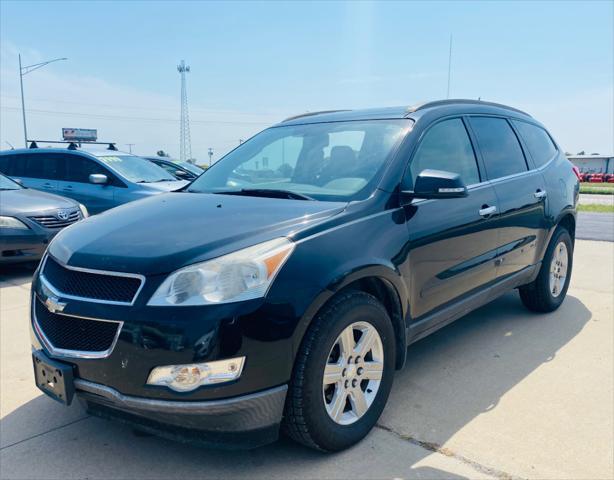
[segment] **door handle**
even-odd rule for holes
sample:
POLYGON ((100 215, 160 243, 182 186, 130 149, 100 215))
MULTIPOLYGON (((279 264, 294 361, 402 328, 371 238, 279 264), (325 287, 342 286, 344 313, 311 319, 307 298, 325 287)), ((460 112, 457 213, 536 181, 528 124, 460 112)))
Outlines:
POLYGON ((543 199, 546 198, 547 194, 547 192, 542 190, 537 190, 534 194, 535 198, 539 199, 543 199))
POLYGON ((497 212, 497 207, 495 206, 488 206, 484 205, 479 211, 479 215, 483 217, 488 217, 497 212))

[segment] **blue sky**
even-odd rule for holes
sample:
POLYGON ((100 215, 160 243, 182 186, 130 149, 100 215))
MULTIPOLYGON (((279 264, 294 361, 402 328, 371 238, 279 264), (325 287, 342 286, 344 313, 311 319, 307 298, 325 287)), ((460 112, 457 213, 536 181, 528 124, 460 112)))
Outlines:
POLYGON ((192 68, 188 81, 193 153, 204 159, 207 147, 214 147, 217 156, 245 138, 288 115, 309 110, 397 105, 441 98, 446 96, 449 35, 454 35, 451 96, 499 101, 525 109, 548 126, 567 150, 614 153, 613 124, 613 2, 306 2, 25 2, 0 2, 0 108, 0 141, 22 144, 16 53, 21 52, 27 64, 66 55, 70 60, 49 66, 24 77, 30 137, 57 139, 63 126, 98 128, 100 138, 135 144, 135 152, 145 154, 161 148, 178 155, 179 77, 175 65, 183 58, 192 68))

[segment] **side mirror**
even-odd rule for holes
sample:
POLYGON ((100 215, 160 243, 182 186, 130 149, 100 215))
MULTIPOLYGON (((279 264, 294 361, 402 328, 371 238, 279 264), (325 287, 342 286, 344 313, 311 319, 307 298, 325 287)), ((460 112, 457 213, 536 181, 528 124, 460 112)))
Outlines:
POLYGON ((412 198, 431 199, 458 198, 467 196, 468 192, 466 187, 459 174, 450 172, 428 169, 422 171, 414 181, 414 191, 402 191, 403 194, 412 198))
POLYGON ((102 174, 90 174, 89 177, 89 182, 93 184, 105 184, 108 182, 108 178, 106 175, 102 174))

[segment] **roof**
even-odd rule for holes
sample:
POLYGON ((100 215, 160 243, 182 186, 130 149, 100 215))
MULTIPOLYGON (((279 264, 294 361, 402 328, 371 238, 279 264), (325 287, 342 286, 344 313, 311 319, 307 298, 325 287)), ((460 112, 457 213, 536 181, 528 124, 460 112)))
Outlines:
POLYGON ((459 109, 477 113, 507 113, 514 112, 526 117, 531 117, 527 113, 512 107, 496 103, 469 99, 448 99, 428 102, 410 106, 404 106, 349 110, 332 110, 316 112, 310 112, 290 117, 281 122, 280 125, 288 125, 308 123, 361 120, 392 119, 413 118, 426 111, 440 108, 459 109))
POLYGON ((405 118, 408 113, 408 106, 400 106, 398 107, 389 107, 365 109, 353 110, 331 110, 315 112, 308 112, 287 118, 280 123, 285 125, 290 124, 315 123, 319 122, 338 121, 365 120, 370 119, 400 119, 405 118))
POLYGON ((1 151, 0 154, 26 154, 60 153, 58 152, 73 154, 83 153, 98 157, 103 156, 115 156, 119 155, 126 156, 136 156, 130 153, 117 150, 101 149, 90 149, 80 148, 76 149, 60 148, 38 147, 40 148, 23 148, 1 151))
POLYGON ((567 158, 570 159, 580 160, 601 159, 607 159, 614 158, 614 155, 603 155, 599 154, 593 155, 587 154, 589 155, 568 155, 567 158))

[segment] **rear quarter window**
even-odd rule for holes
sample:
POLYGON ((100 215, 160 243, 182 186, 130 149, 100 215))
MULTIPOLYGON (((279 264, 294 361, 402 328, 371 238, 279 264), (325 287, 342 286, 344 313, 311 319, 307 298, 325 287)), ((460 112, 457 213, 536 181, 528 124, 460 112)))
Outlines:
POLYGON ((513 123, 523 140, 537 168, 542 166, 552 159, 557 152, 557 148, 548 134, 545 130, 538 126, 521 121, 513 120, 513 123))
POLYGON ((0 172, 8 176, 24 176, 25 170, 25 156, 16 154, 7 154, 0 157, 0 172))
POLYGON ((52 180, 58 180, 59 166, 57 160, 53 155, 44 153, 23 153, 18 154, 2 156, 1 171, 7 175, 17 177, 32 178, 52 180))

